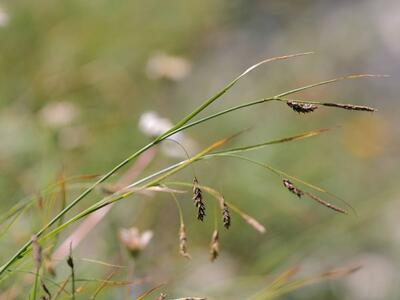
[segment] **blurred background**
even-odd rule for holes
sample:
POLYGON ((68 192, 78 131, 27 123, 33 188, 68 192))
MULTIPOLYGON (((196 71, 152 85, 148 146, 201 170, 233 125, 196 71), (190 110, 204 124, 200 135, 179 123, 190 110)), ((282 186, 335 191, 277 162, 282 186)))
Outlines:
MULTIPOLYGON (((99 279, 125 280, 146 279, 128 287, 106 287, 95 299, 131 299, 162 282, 167 283, 150 297, 165 292, 169 297, 202 296, 212 299, 244 299, 266 286, 278 274, 294 266, 300 266, 299 278, 315 275, 336 267, 361 265, 363 269, 343 279, 321 283, 285 295, 280 299, 396 299, 400 294, 400 248, 399 140, 398 80, 400 73, 400 2, 395 0, 331 1, 263 1, 259 0, 143 1, 21 0, 0 2, 0 210, 5 213, 14 205, 34 196, 34 205, 7 230, 7 221, 1 226, 0 259, 2 264, 59 210, 63 196, 58 192, 43 194, 43 190, 63 177, 81 176, 66 185, 66 197, 69 202, 94 180, 90 175, 103 174, 150 140, 157 131, 182 118, 246 68, 264 58, 306 51, 316 51, 314 55, 269 64, 257 69, 206 110, 202 115, 318 81, 358 73, 390 74, 392 78, 351 80, 317 88, 298 95, 299 99, 317 99, 372 106, 380 110, 375 114, 323 108, 311 114, 299 115, 281 103, 269 103, 236 112, 187 130, 179 138, 191 156, 218 139, 250 127, 250 131, 233 140, 229 146, 239 146, 292 135, 308 130, 331 127, 336 129, 316 138, 269 147, 245 155, 327 189, 343 198, 355 208, 357 215, 341 216, 307 199, 298 199, 283 188, 279 178, 259 167, 231 159, 218 159, 195 163, 194 168, 200 183, 217 188, 230 201, 267 226, 267 233, 261 236, 233 213, 231 230, 220 229, 220 256, 213 264, 209 260, 209 245, 214 225, 212 204, 204 224, 197 221, 190 193, 177 196, 183 208, 191 261, 178 255, 179 217, 169 194, 132 197, 115 205, 74 250, 78 286, 84 287, 77 299, 88 299, 99 286, 99 279), (131 258, 119 236, 120 229, 132 227, 152 231, 153 237, 136 258, 131 258), (88 259, 126 266, 117 270, 88 259)), ((16 276, 0 282, 0 299, 26 299, 33 281, 31 264, 23 264, 16 276)), ((183 151, 167 141, 148 156, 147 166, 137 177, 142 177, 185 158, 183 151)), ((97 191, 83 201, 68 217, 102 198, 101 192, 97 191)), ((66 263, 57 265, 55 282, 62 283, 69 273, 66 263)), ((170 179, 191 182, 194 171, 187 169, 170 179)), ((59 245, 80 225, 75 224, 60 235, 59 245)), ((129 167, 110 180, 116 183, 129 167)), ((53 293, 57 286, 48 284, 53 293)))

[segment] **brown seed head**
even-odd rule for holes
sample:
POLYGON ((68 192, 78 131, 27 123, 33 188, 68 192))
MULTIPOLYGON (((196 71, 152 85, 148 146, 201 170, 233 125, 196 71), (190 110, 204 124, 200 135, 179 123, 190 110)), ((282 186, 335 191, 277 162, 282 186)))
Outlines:
POLYGON ((200 188, 198 186, 198 182, 196 177, 194 177, 193 182, 193 198, 194 203, 198 210, 198 214, 197 216, 198 220, 203 221, 206 214, 205 211, 205 205, 203 201, 202 192, 200 188))
POLYGON ((305 193, 293 185, 293 183, 287 179, 283 179, 283 185, 291 192, 299 197, 299 198, 303 196, 304 194, 305 193))
POLYGON ((295 112, 302 113, 308 113, 312 112, 318 108, 316 105, 308 103, 306 103, 298 102, 290 100, 286 102, 289 107, 292 108, 295 112))
POLYGON ((224 200, 223 204, 222 213, 223 220, 223 224, 226 229, 230 229, 229 228, 231 224, 231 218, 229 209, 228 205, 227 205, 224 200))

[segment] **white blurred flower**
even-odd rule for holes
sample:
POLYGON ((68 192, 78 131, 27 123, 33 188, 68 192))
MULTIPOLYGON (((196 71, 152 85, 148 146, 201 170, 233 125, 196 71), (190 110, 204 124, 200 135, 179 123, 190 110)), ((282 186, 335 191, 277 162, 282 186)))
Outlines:
POLYGON ((173 125, 169 119, 163 118, 162 118, 156 114, 158 113, 151 111, 149 111, 142 114, 139 120, 139 129, 145 134, 151 137, 156 137, 162 134, 171 128, 173 125))
MULTIPOLYGON (((184 150, 188 151, 189 153, 193 153, 196 149, 196 143, 192 140, 184 135, 182 132, 178 132, 170 137, 170 140, 167 139, 166 141, 162 143, 161 148, 164 154, 171 157, 181 158, 183 157, 187 158, 184 150), (178 142, 179 144, 175 143, 174 141, 178 142), (183 150, 182 145, 184 148, 183 150)), ((147 112, 143 113, 139 120, 139 128, 142 132, 150 137, 156 137, 164 133, 168 130, 173 126, 172 122, 168 119, 160 117, 157 113, 152 111, 147 112)))
POLYGON ((0 6, 0 27, 4 27, 8 25, 9 21, 9 16, 5 10, 0 6))
POLYGON ((124 228, 120 229, 119 233, 119 237, 121 241, 122 244, 128 249, 132 256, 136 256, 144 249, 145 249, 151 240, 153 236, 153 232, 150 230, 145 231, 142 233, 140 233, 138 228, 134 227, 132 227, 128 229, 124 228))
POLYGON ((189 61, 182 57, 168 55, 164 53, 157 53, 150 58, 147 63, 146 70, 147 76, 151 79, 157 79, 164 78, 169 79, 175 81, 179 81, 185 78, 189 74, 191 69, 191 65, 189 61))
POLYGON ((39 113, 40 118, 45 125, 51 128, 59 128, 71 124, 74 119, 76 118, 79 113, 78 107, 74 104, 70 102, 64 101, 54 102, 48 104, 41 109, 39 113))

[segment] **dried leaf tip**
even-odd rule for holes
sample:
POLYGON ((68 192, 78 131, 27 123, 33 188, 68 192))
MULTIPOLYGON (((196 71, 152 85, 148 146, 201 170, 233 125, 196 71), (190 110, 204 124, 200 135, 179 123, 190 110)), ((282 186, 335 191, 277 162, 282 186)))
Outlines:
POLYGON ((205 205, 203 201, 202 192, 198 185, 198 181, 196 177, 194 177, 193 182, 193 198, 192 198, 196 207, 197 207, 198 211, 197 219, 201 221, 203 221, 206 214, 205 213, 205 205))
POLYGON ((230 213, 229 208, 225 201, 223 199, 222 206, 222 210, 223 224, 226 229, 229 229, 231 225, 231 217, 230 213))
POLYGON ((180 242, 179 247, 179 251, 180 255, 188 259, 191 259, 191 257, 189 253, 187 251, 187 238, 184 224, 182 223, 180 227, 179 234, 179 240, 180 242))
POLYGON ((372 107, 359 105, 348 104, 334 103, 323 103, 324 106, 342 108, 342 109, 360 111, 375 112, 378 110, 372 107))
POLYGON ((291 192, 299 197, 299 198, 303 196, 304 194, 304 192, 297 188, 292 182, 287 179, 283 179, 283 185, 291 192))
POLYGON ((316 105, 309 103, 296 102, 296 101, 289 100, 286 102, 289 107, 296 112, 301 113, 310 113, 317 109, 318 108, 316 105))
POLYGON ((219 254, 219 235, 218 230, 214 230, 212 237, 212 239, 210 245, 210 259, 212 262, 216 260, 219 254))

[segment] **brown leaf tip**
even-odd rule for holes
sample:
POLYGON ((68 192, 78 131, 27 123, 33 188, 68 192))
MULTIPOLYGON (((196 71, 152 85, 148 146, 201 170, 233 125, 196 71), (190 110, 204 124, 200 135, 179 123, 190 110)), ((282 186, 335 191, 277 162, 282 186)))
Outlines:
POLYGON ((318 108, 316 105, 309 103, 296 102, 296 101, 289 100, 286 102, 289 107, 296 112, 301 113, 310 113, 317 109, 318 108))

